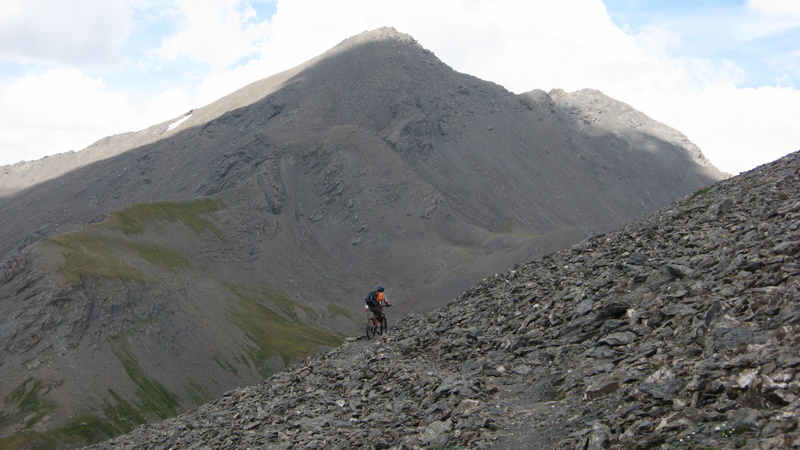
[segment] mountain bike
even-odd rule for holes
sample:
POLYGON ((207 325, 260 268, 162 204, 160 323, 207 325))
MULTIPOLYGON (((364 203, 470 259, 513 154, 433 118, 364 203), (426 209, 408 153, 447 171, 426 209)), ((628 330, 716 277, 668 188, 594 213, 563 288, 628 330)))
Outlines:
MULTIPOLYGON (((378 334, 382 335, 388 332, 388 321, 385 314, 382 311, 379 317, 380 327, 376 327, 372 319, 372 312, 367 309, 366 336, 367 340, 371 339, 378 334)), ((387 307, 392 305, 386 305, 387 307)))

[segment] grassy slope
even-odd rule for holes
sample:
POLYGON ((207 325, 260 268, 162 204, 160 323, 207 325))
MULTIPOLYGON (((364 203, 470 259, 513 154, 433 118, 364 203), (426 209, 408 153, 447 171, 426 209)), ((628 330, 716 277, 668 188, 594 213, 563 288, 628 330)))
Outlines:
MULTIPOLYGON (((140 238, 156 221, 168 226, 175 224, 190 228, 189 237, 211 232, 217 239, 224 240, 224 232, 214 223, 214 213, 225 206, 212 198, 186 202, 165 202, 137 204, 112 213, 109 220, 88 227, 81 231, 60 235, 49 240, 61 248, 63 262, 57 267, 64 283, 76 283, 86 279, 100 278, 121 283, 136 282, 145 286, 157 282, 146 273, 157 273, 159 278, 193 270, 190 257, 172 249, 143 242, 140 238)), ((23 431, 0 440, 0 447, 21 448, 30 445, 41 449, 67 442, 90 442, 129 431, 138 424, 177 415, 185 404, 199 404, 209 400, 205 389, 188 377, 182 393, 173 392, 146 372, 140 359, 144 353, 136 348, 129 331, 109 338, 106 342, 133 385, 134 398, 127 398, 111 388, 105 393, 103 403, 82 411, 66 425, 42 434, 31 431, 40 419, 57 407, 39 395, 43 381, 31 377, 4 399, 6 407, 17 413, 0 416, 0 426, 19 425, 23 431)), ((317 317, 314 310, 266 287, 244 287, 218 279, 219 283, 231 294, 224 302, 225 318, 233 330, 238 329, 245 338, 238 340, 238 354, 224 354, 213 348, 213 359, 223 370, 234 373, 243 368, 255 369, 264 378, 271 374, 270 358, 278 357, 286 364, 302 359, 325 347, 335 347, 341 344, 342 337, 309 325, 317 317)), ((327 308, 331 314, 340 314, 335 308, 327 308)))

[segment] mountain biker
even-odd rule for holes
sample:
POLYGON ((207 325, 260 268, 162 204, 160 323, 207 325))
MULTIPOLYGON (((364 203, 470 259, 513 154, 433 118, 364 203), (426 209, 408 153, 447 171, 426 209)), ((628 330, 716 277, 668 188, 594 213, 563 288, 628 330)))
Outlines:
POLYGON ((374 325, 379 329, 381 324, 380 319, 383 314, 383 306, 391 306, 384 292, 384 287, 379 285, 376 289, 377 294, 375 297, 375 301, 374 305, 368 305, 370 311, 373 313, 372 318, 374 325))

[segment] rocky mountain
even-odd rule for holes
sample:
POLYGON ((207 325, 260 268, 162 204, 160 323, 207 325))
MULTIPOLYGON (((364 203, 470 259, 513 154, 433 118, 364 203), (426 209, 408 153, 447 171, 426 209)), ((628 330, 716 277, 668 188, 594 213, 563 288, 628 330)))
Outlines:
POLYGON ((210 105, 143 131, 107 138, 82 151, 0 168, 0 399, 0 434, 12 439, 69 442, 112 436, 143 422, 163 419, 215 398, 233 387, 251 384, 361 331, 362 297, 378 283, 386 285, 397 316, 443 305, 482 278, 620 226, 723 178, 683 135, 596 91, 510 93, 502 87, 452 70, 409 36, 384 28, 352 37, 309 62, 246 87, 210 105))
POLYGON ((800 446, 800 259, 800 152, 702 190, 617 231, 602 235, 486 279, 437 311, 404 317, 389 333, 370 341, 355 337, 333 351, 314 356, 254 386, 228 391, 218 400, 164 422, 143 426, 131 433, 92 447, 96 449, 239 448, 491 448, 495 449, 794 448, 800 446))

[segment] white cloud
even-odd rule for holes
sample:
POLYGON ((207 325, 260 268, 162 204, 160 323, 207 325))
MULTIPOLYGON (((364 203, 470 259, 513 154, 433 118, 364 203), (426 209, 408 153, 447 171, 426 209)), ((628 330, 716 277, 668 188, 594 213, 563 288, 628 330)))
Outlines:
POLYGON ((30 123, 46 123, 58 128, 79 127, 104 116, 119 117, 125 114, 125 100, 123 95, 106 93, 104 84, 101 80, 84 77, 77 69, 53 69, 39 75, 29 75, 7 87, 3 103, 13 114, 5 113, 4 122, 14 125, 24 126, 30 123), (75 114, 75 112, 94 112, 94 117, 85 117, 85 114, 75 114), (48 105, 43 109, 41 105, 48 105))
POLYGON ((193 102, 187 92, 179 88, 172 88, 154 96, 148 103, 146 110, 145 108, 146 113, 142 113, 142 118, 138 120, 142 126, 152 125, 172 117, 179 111, 184 112, 188 112, 192 107, 193 102))
POLYGON ((166 120, 190 109, 187 95, 176 89, 159 94, 146 104, 133 106, 125 94, 109 91, 102 80, 86 76, 76 69, 52 69, 40 74, 29 75, 13 83, 0 87, 0 164, 9 164, 22 160, 33 160, 51 154, 84 148, 102 137, 127 131, 139 129, 166 120))
POLYGON ((107 64, 118 58, 115 47, 126 38, 132 27, 132 12, 125 0, 77 0, 65 1, 43 0, 4 0, 0 15, 0 59, 31 63, 52 63, 78 67, 101 64, 107 64))
POLYGON ((161 58, 172 61, 185 57, 195 61, 208 64, 216 71, 230 66, 243 58, 255 55, 266 32, 267 21, 253 22, 255 12, 252 7, 240 0, 179 0, 178 4, 184 17, 185 27, 177 34, 165 40, 157 53, 161 58))
POLYGON ((124 95, 106 92, 102 81, 85 77, 76 69, 54 69, 41 74, 27 76, 0 89, 0 127, 3 131, 0 135, 0 146, 3 150, 1 163, 9 163, 21 159, 30 160, 54 153, 83 148, 100 137, 97 133, 108 130, 108 123, 124 118, 128 111, 124 95))
POLYGON ((262 61, 252 61, 249 63, 230 70, 211 74, 203 79, 201 83, 197 86, 194 92, 194 97, 196 105, 206 105, 251 83, 277 73, 269 69, 262 61))
POLYGON ((688 96, 684 107, 670 112, 674 126, 689 136, 720 169, 734 174, 774 160, 790 152, 800 150, 800 130, 797 126, 800 121, 800 91, 785 87, 766 87, 741 89, 729 83, 708 86, 696 96, 688 96))
POLYGON ((747 5, 748 8, 764 13, 774 15, 785 15, 792 16, 796 18, 800 18, 800 3, 796 0, 748 0, 747 5))
POLYGON ((6 23, 10 19, 16 17, 20 15, 26 2, 25 0, 6 0, 4 3, 3 8, 0 8, 0 23, 6 23))

